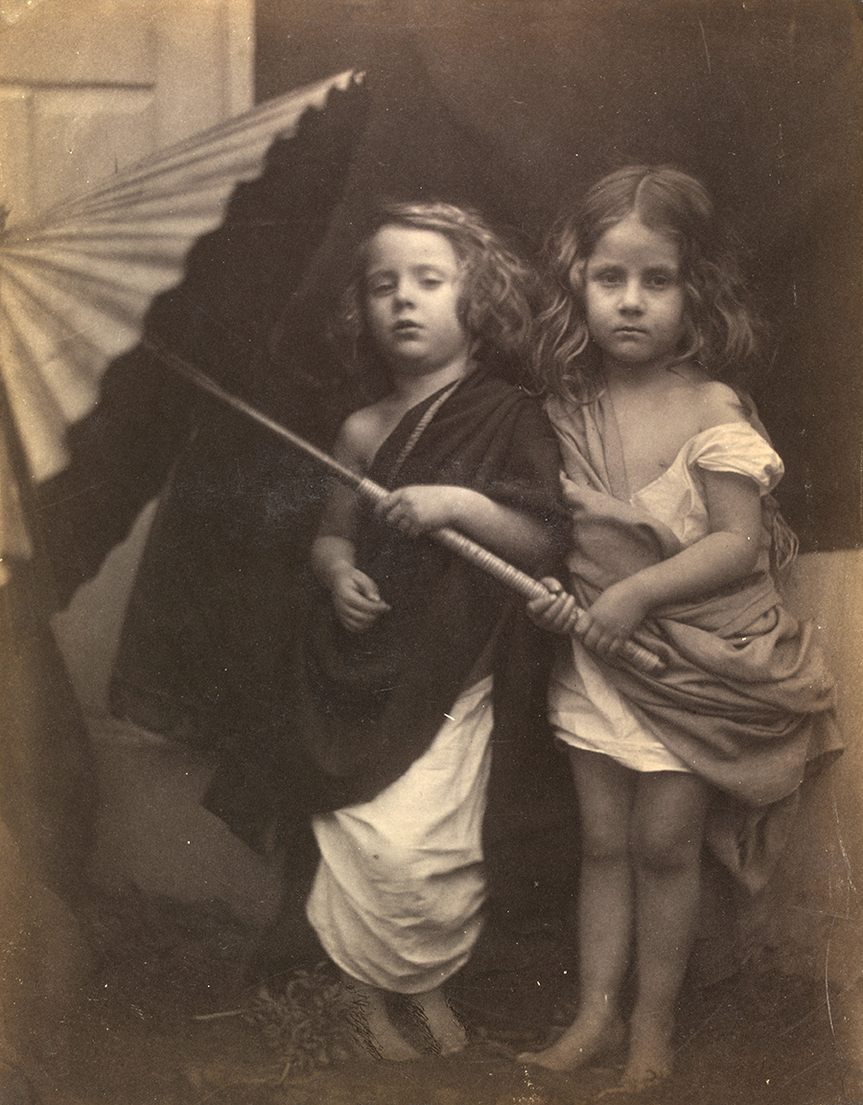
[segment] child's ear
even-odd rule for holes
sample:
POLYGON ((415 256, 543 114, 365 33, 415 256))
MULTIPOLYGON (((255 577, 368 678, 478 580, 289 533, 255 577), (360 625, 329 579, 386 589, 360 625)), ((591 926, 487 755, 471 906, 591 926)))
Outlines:
POLYGON ((585 288, 586 259, 579 258, 574 261, 569 270, 568 274, 568 278, 571 289, 578 295, 583 296, 585 288))

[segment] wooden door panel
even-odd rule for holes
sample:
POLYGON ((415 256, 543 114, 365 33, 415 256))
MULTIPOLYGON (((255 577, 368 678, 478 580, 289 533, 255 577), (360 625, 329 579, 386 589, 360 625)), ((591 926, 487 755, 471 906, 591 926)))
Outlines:
POLYGON ((43 0, 39 6, 21 15, 13 25, 0 29, 0 202, 11 211, 12 221, 24 221, 55 202, 77 194, 153 152, 249 108, 252 100, 253 0, 180 0, 168 5, 159 0, 43 0))

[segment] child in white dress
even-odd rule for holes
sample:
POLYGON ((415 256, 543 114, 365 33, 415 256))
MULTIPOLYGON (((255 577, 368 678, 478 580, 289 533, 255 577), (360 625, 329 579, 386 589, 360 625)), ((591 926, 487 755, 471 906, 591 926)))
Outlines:
POLYGON ((693 943, 699 903, 701 851, 705 838, 750 889, 762 884, 807 766, 837 748, 832 722, 832 687, 808 634, 782 607, 771 568, 793 554, 794 542, 770 495, 784 470, 739 383, 755 352, 756 328, 733 256, 703 185, 676 169, 633 166, 607 176, 589 192, 580 211, 563 223, 555 242, 558 295, 543 317, 536 365, 562 449, 564 493, 573 517, 570 595, 553 579, 544 580, 555 596, 530 602, 529 612, 545 628, 578 635, 566 642, 551 682, 549 708, 554 730, 568 753, 578 797, 582 839, 579 902, 579 1010, 575 1021, 552 1046, 520 1058, 558 1071, 584 1065, 624 1037, 620 995, 634 941, 637 981, 622 1088, 637 1091, 671 1074, 676 1004, 693 943), (666 671, 654 677, 633 669, 619 653, 632 637, 665 659, 666 671))

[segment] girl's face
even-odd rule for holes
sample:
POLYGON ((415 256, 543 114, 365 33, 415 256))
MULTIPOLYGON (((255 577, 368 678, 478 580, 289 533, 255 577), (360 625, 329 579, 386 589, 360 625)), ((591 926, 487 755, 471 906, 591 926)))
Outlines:
POLYGON ((471 342, 459 318, 459 301, 462 289, 461 264, 450 241, 440 232, 389 224, 381 228, 370 241, 364 289, 366 314, 372 337, 378 349, 390 365, 397 370, 432 371, 468 358, 471 342))
POLYGON ((645 227, 634 213, 604 232, 585 266, 584 291, 588 332, 602 351, 604 367, 627 366, 651 367, 663 364, 674 357, 685 331, 685 301, 681 281, 679 247, 671 236, 645 227))

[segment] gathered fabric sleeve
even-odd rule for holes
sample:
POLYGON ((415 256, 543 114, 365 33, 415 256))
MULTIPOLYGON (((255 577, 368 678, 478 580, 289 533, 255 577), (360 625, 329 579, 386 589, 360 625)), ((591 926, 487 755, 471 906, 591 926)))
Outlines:
POLYGON ((709 428, 691 439, 689 465, 695 464, 698 468, 711 471, 731 472, 750 477, 758 484, 762 494, 768 494, 774 490, 784 474, 784 466, 781 458, 761 434, 746 422, 735 422, 709 428))
MULTIPOLYGON (((770 494, 784 474, 784 466, 780 457, 760 433, 746 422, 735 422, 712 427, 694 436, 683 446, 674 462, 664 474, 632 496, 631 503, 648 511, 651 516, 668 527, 685 548, 703 537, 710 531, 702 475, 702 471, 732 472, 751 478, 759 488, 762 499, 770 494)), ((765 547, 769 546, 769 534, 765 533, 765 547)))

